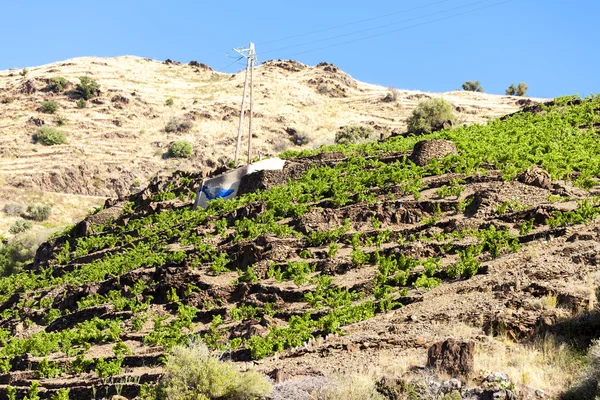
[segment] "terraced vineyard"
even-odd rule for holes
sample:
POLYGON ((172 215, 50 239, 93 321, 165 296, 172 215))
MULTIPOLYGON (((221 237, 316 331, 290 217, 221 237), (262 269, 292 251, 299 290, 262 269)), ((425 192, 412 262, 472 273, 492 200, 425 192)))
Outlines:
POLYGON ((488 123, 416 137, 396 137, 383 142, 283 154, 288 160, 283 171, 254 173, 242 182, 242 195, 233 201, 213 200, 207 210, 192 210, 193 196, 203 176, 177 172, 167 181, 156 181, 128 201, 114 202, 42 246, 28 271, 0 279, 1 306, 0 363, 3 398, 21 398, 36 391, 40 398, 87 399, 120 395, 131 399, 160 379, 162 356, 173 347, 198 337, 217 353, 236 362, 256 361, 261 372, 286 366, 291 374, 316 368, 327 375, 330 357, 346 358, 364 351, 363 361, 384 348, 414 348, 417 337, 440 338, 441 328, 430 327, 433 321, 459 321, 492 335, 501 328, 517 341, 551 329, 559 319, 590 305, 588 295, 573 283, 589 272, 597 277, 596 255, 600 201, 594 196, 600 169, 600 96, 582 100, 569 96, 488 123), (529 303, 551 293, 565 307, 541 311, 529 303))

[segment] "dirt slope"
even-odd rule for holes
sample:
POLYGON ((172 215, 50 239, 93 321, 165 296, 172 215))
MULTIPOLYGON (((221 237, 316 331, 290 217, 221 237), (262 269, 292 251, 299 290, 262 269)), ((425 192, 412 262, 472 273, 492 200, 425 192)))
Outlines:
POLYGON ((462 399, 510 398, 533 399, 556 398, 574 379, 566 348, 577 341, 583 345, 598 334, 597 319, 591 317, 600 280, 598 179, 600 99, 588 100, 561 99, 488 124, 427 135, 425 143, 415 146, 419 138, 394 138, 382 143, 289 157, 283 172, 260 172, 250 176, 240 186, 266 189, 231 201, 214 202, 208 210, 190 210, 201 173, 178 172, 165 179, 155 179, 148 188, 89 217, 69 231, 42 246, 28 272, 0 279, 0 369, 0 388, 15 387, 22 398, 34 380, 41 382, 40 397, 49 398, 60 388, 71 388, 71 400, 117 395, 135 399, 144 383, 154 384, 162 373, 160 357, 173 346, 200 337, 214 352, 237 363, 240 369, 253 367, 278 379, 272 398, 307 398, 323 381, 341 373, 355 372, 398 379, 425 399, 440 399, 450 378, 424 369, 428 346, 450 337, 476 343, 475 371, 461 382, 462 399), (488 372, 508 373, 507 381, 486 384, 488 372), (409 386, 420 377, 425 386, 409 386), (298 389, 309 380, 308 391, 298 389))
MULTIPOLYGON (((180 65, 127 56, 115 58, 81 58, 30 68, 25 77, 19 71, 0 71, 0 174, 6 185, 38 190, 101 196, 127 195, 157 173, 179 169, 200 170, 217 166, 231 159, 237 130, 243 73, 232 75, 215 72, 203 65, 180 65), (41 123, 55 127, 59 117, 64 125, 59 128, 68 134, 68 144, 50 147, 32 144, 31 136, 41 123), (82 109, 76 108, 76 99, 67 95, 81 76, 90 76, 100 83, 101 94, 82 109), (169 144, 178 138, 192 142, 195 150, 191 160, 181 161, 163 158, 169 144), (194 126, 187 134, 164 133, 165 124, 173 117, 191 120, 194 126), (46 90, 51 77, 65 77, 72 86, 64 93, 57 94, 46 90), (55 116, 38 112, 41 101, 53 100, 60 104, 55 116), (167 99, 174 99, 172 107, 165 104, 167 99)), ((311 141, 305 147, 332 142, 335 132, 342 126, 356 124, 371 125, 385 136, 394 131, 403 131, 406 119, 419 100, 428 97, 444 97, 456 107, 459 119, 465 123, 480 122, 515 111, 523 104, 515 97, 462 92, 438 94, 399 90, 396 101, 382 102, 389 89, 359 82, 328 63, 312 68, 295 62, 272 61, 257 67, 255 114, 255 156, 279 153, 286 147, 293 147, 285 128, 292 128, 307 134, 311 141)))

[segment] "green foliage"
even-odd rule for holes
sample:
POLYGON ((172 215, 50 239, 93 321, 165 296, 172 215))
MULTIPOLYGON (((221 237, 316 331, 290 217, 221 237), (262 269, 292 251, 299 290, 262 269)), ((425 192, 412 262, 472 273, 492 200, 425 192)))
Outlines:
POLYGON ((524 82, 520 82, 516 87, 513 83, 505 91, 506 95, 517 96, 526 96, 528 88, 528 87, 524 82))
POLYGON ((69 400, 69 396, 70 390, 71 389, 61 388, 51 397, 51 400, 69 400))
POLYGON ((311 265, 307 262, 288 262, 285 270, 283 273, 283 279, 289 279, 293 280, 295 284, 299 285, 308 281, 308 275, 315 271, 314 265, 311 265))
POLYGON ((468 91, 480 92, 484 92, 483 88, 481 86, 479 81, 466 81, 466 82, 462 84, 462 86, 463 90, 468 91))
POLYGON ((42 102, 39 108, 39 111, 43 113, 50 114, 54 114, 58 109, 58 105, 55 101, 49 100, 51 101, 46 101, 42 102))
POLYGON ((124 358, 118 357, 113 359, 107 362, 104 357, 97 359, 96 364, 95 371, 99 378, 105 378, 121 374, 121 366, 124 358))
POLYGON ((34 220, 39 221, 44 221, 48 219, 51 213, 52 209, 50 205, 40 204, 30 204, 27 208, 27 213, 28 217, 34 220))
POLYGON ((16 397, 17 390, 16 387, 14 387, 9 385, 7 386, 6 387, 6 393, 8 400, 14 400, 18 399, 16 397))
POLYGON ((12 234, 18 234, 26 231, 32 228, 32 223, 28 221, 22 220, 18 220, 9 228, 9 232, 12 234))
POLYGON ((24 398, 24 400, 40 400, 40 398, 38 394, 39 392, 40 383, 37 381, 32 381, 29 389, 27 394, 24 398))
POLYGON ((52 77, 48 89, 56 93, 59 93, 63 91, 67 85, 67 80, 63 77, 52 77))
POLYGON ((230 363, 222 362, 211 356, 206 346, 194 343, 188 347, 176 346, 168 357, 165 366, 166 375, 163 382, 163 386, 160 390, 170 399, 190 400, 213 399, 245 399, 249 400, 263 398, 269 395, 272 389, 268 381, 264 376, 253 371, 240 372, 230 363))
POLYGON ((171 106, 175 103, 174 102, 172 98, 168 98, 165 102, 165 105, 170 106, 171 106))
POLYGON ((255 319, 259 316, 266 315, 273 316, 275 313, 274 307, 274 303, 266 303, 264 307, 256 307, 249 305, 242 304, 230 310, 231 318, 235 320, 255 319))
POLYGON ((481 249, 479 246, 471 246, 462 251, 458 251, 460 259, 458 263, 450 267, 446 271, 449 277, 454 278, 462 276, 468 278, 472 277, 478 272, 480 264, 476 257, 480 253, 481 249))
POLYGON ((559 226, 566 226, 576 224, 584 224, 596 219, 600 214, 600 208, 597 207, 599 200, 594 198, 592 201, 586 199, 582 201, 578 201, 578 208, 572 211, 567 211, 563 212, 559 211, 553 211, 552 217, 546 220, 546 222, 551 228, 555 228, 559 226))
POLYGON ((254 272, 252 268, 253 267, 248 266, 245 271, 243 271, 239 269, 237 271, 239 276, 236 280, 235 283, 244 283, 242 282, 251 283, 255 283, 259 281, 258 277, 254 272))
POLYGON ((66 137, 65 133, 54 128, 50 127, 41 127, 33 136, 35 143, 40 143, 47 146, 62 144, 66 143, 66 137))
POLYGON ((21 75, 19 76, 25 77, 27 76, 29 72, 29 68, 24 68, 19 74, 21 75))
POLYGON ((444 122, 454 120, 452 109, 452 105, 443 99, 435 98, 420 102, 412 113, 407 121, 408 127, 408 131, 415 134, 427 134, 442 128, 444 122))
POLYGON ((47 358, 43 358, 39 363, 36 373, 36 378, 47 378, 52 379, 57 377, 64 373, 64 370, 58 366, 58 362, 49 362, 47 358))
POLYGON ((100 94, 100 86, 97 81, 92 78, 85 76, 79 78, 80 82, 76 87, 75 91, 82 100, 88 100, 100 94))
POLYGON ((436 191, 436 195, 441 198, 451 197, 459 197, 465 189, 465 186, 461 184, 461 181, 456 180, 452 180, 450 186, 447 185, 442 187, 436 191))
POLYGON ((189 158, 192 154, 193 150, 192 146, 189 142, 185 141, 177 141, 172 143, 169 149, 168 153, 169 157, 176 158, 189 158))
POLYGON ((85 99, 81 98, 76 102, 76 106, 78 109, 82 109, 87 107, 87 103, 85 99))
POLYGON ((335 144, 356 144, 363 143, 367 141, 371 141, 377 139, 378 135, 374 132, 372 128, 361 126, 346 126, 337 132, 335 136, 335 144))

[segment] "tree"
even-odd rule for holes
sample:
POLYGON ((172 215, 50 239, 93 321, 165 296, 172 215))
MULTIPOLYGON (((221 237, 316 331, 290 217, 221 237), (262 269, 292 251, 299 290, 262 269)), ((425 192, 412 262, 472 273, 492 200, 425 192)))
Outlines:
POLYGON ((463 90, 467 91, 480 92, 484 92, 483 88, 481 86, 479 81, 466 81, 466 82, 462 84, 462 86, 463 90))
POLYGON ((100 92, 100 87, 97 81, 93 79, 85 76, 79 78, 81 82, 76 86, 76 91, 80 98, 87 100, 91 99, 92 97, 97 96, 100 92))
POLYGON ((444 128, 444 124, 450 121, 451 123, 454 119, 452 109, 452 105, 448 102, 439 98, 434 98, 420 102, 415 109, 407 121, 408 129, 409 132, 417 134, 426 134, 444 128))
POLYGON ((528 87, 525 82, 521 82, 515 87, 514 83, 513 85, 512 83, 506 91, 506 95, 517 96, 526 96, 528 88, 528 87))

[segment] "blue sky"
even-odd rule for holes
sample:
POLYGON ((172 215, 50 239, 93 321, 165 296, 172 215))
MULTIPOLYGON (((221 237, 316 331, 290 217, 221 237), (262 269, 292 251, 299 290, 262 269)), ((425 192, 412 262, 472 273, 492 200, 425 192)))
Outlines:
POLYGON ((275 58, 292 58, 311 65, 324 61, 333 63, 359 80, 404 89, 446 91, 458 88, 466 80, 479 80, 487 93, 503 93, 510 83, 527 82, 530 96, 549 97, 577 93, 581 94, 600 93, 599 52, 600 34, 597 29, 600 1, 594 0, 424 0, 368 1, 304 0, 300 2, 282 1, 158 1, 154 0, 52 1, 29 0, 2 3, 2 22, 0 40, 0 70, 33 66, 80 56, 105 56, 134 55, 161 60, 168 58, 184 62, 195 60, 206 63, 218 70, 234 72, 244 67, 225 57, 228 50, 255 41, 260 61, 275 58), (315 31, 319 32, 283 40, 288 37, 315 31))

